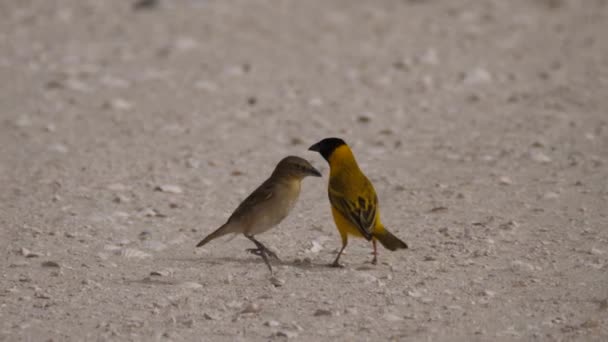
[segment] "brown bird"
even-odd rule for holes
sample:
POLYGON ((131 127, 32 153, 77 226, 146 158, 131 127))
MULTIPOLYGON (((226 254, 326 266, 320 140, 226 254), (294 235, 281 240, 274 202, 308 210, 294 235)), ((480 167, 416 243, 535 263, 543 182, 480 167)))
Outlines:
POLYGON ((275 253, 271 251, 255 238, 256 235, 266 232, 280 223, 289 213, 297 201, 301 187, 301 181, 307 176, 321 177, 321 173, 312 166, 308 161, 296 156, 288 156, 281 160, 277 165, 271 176, 254 191, 240 204, 229 218, 227 222, 210 234, 197 244, 198 248, 212 240, 230 233, 236 234, 241 233, 255 244, 257 248, 247 249, 251 253, 261 256, 272 274, 272 268, 268 260, 268 256, 279 259, 275 253))

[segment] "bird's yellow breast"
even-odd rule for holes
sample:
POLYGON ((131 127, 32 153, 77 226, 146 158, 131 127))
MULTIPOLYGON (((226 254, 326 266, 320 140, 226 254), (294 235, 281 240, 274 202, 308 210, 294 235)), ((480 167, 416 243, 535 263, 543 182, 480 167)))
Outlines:
MULTIPOLYGON (((377 207, 375 190, 369 180, 360 169, 351 150, 346 144, 335 149, 328 161, 330 166, 329 191, 336 193, 351 203, 359 203, 362 198, 367 202, 373 202, 377 207)), ((339 203, 332 203, 332 214, 337 227, 340 232, 359 237, 363 236, 361 232, 354 223, 342 214, 334 205, 342 205, 339 203)), ((376 232, 384 229, 379 218, 379 210, 376 206, 376 211, 372 228, 372 232, 376 232)))
POLYGON ((330 177, 334 176, 344 170, 354 169, 359 170, 357 163, 351 149, 347 145, 343 145, 336 148, 332 153, 328 160, 330 167, 330 177))
POLYGON ((332 215, 337 228, 342 235, 347 235, 345 234, 352 235, 358 237, 364 237, 356 226, 355 226, 339 212, 336 208, 332 206, 332 215))

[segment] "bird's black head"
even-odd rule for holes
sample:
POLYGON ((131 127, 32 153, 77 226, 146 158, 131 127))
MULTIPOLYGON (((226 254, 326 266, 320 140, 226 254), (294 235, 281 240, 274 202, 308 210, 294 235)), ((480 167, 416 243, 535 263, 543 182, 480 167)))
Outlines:
POLYGON ((332 137, 330 138, 326 138, 309 147, 309 150, 318 152, 329 162, 329 158, 336 148, 346 144, 343 139, 332 137))

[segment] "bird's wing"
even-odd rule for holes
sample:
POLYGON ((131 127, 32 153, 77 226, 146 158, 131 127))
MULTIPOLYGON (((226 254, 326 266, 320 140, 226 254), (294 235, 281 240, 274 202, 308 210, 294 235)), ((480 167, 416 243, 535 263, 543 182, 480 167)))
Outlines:
POLYGON ((365 238, 370 239, 372 235, 376 217, 376 211, 378 199, 375 192, 368 181, 365 185, 354 189, 351 187, 348 192, 338 184, 338 186, 330 186, 329 191, 329 198, 333 207, 352 223, 361 233, 365 238))
POLYGON ((246 198, 239 205, 233 213, 229 219, 229 221, 243 216, 261 204, 266 202, 274 196, 275 192, 274 182, 271 182, 269 178, 268 180, 263 183, 246 198))

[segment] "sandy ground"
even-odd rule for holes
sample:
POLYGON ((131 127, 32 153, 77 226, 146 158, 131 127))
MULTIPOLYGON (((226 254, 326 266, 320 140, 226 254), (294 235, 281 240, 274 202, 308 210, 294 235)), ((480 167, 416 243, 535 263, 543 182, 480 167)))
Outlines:
POLYGON ((31 1, 0 2, 0 264, 0 341, 124 340, 129 341, 181 340, 424 341, 607 341, 608 335, 608 1, 529 0, 229 1, 176 0, 134 10, 132 2, 85 0, 31 1), (327 267, 340 245, 326 198, 327 164, 307 146, 326 136, 341 136, 351 144, 361 165, 377 187, 384 223, 412 247, 404 252, 381 251, 379 266, 370 265, 370 244, 352 239, 341 270, 327 267), (307 158, 325 174, 323 179, 307 178, 294 212, 276 229, 258 237, 282 257, 274 279, 259 258, 244 251, 253 245, 242 237, 194 248, 198 240, 224 222, 237 204, 271 172, 276 162, 289 153, 307 158))

